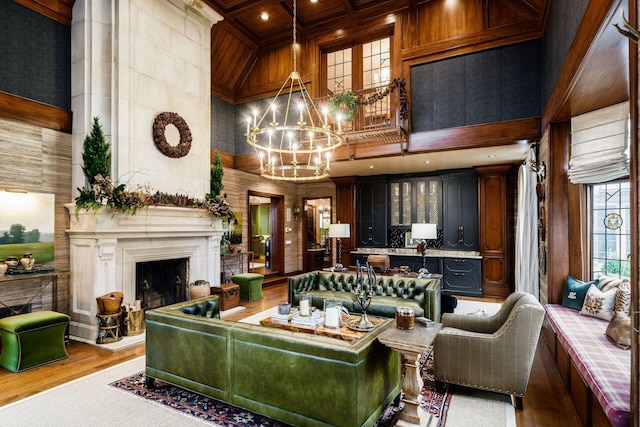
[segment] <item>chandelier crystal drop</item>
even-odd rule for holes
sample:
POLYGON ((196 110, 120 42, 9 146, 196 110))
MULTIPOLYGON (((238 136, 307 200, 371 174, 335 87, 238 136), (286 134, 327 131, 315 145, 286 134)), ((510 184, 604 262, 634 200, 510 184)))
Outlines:
POLYGON ((344 143, 341 128, 341 117, 336 117, 334 123, 330 123, 328 105, 319 111, 309 94, 296 68, 296 35, 297 5, 295 0, 293 6, 293 70, 267 108, 259 118, 257 109, 253 111, 252 117, 247 118, 246 142, 253 147, 259 159, 261 176, 274 180, 297 181, 305 181, 316 180, 328 177, 332 158, 335 149, 344 143), (288 97, 284 96, 288 90, 288 97))

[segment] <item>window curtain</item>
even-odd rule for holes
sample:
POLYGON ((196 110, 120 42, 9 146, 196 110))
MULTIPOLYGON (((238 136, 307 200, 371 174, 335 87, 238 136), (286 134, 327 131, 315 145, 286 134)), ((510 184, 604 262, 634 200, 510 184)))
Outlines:
POLYGON ((516 222, 515 269, 515 290, 532 294, 539 300, 539 275, 538 252, 538 202, 536 189, 537 181, 537 174, 535 168, 537 159, 533 149, 529 149, 529 154, 519 169, 518 180, 518 210, 516 222))
POLYGON ((624 177, 629 174, 629 103, 625 102, 571 118, 571 129, 572 139, 568 175, 571 182, 575 184, 591 184, 604 182, 624 177))

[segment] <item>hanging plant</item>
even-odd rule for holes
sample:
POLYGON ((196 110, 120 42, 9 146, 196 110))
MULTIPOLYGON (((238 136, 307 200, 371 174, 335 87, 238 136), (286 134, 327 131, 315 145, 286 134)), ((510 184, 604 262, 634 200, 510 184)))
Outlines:
POLYGON ((359 106, 357 97, 353 91, 344 91, 344 92, 335 94, 331 97, 330 102, 333 115, 341 114, 344 121, 349 122, 353 120, 358 112, 359 106))

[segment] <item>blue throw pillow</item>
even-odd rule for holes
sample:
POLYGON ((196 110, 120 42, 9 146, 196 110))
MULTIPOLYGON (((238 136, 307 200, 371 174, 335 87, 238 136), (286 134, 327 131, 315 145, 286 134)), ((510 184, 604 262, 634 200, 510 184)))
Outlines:
POLYGON ((563 300, 561 305, 565 307, 577 310, 581 310, 582 309, 585 297, 591 285, 598 287, 599 282, 598 279, 588 282, 583 282, 571 276, 568 276, 565 285, 563 300))

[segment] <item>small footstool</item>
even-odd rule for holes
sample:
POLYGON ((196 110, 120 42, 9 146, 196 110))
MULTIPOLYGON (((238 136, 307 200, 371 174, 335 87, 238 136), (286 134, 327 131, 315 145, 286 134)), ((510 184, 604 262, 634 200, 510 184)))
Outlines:
POLYGON ((62 359, 67 358, 68 354, 65 347, 65 333, 69 323, 70 317, 65 314, 52 311, 41 311, 0 318, 0 336, 2 340, 2 350, 0 354, 0 365, 12 371, 17 372, 62 359))
POLYGON ((232 282, 240 286, 240 300, 245 301, 251 301, 258 300, 263 298, 262 287, 264 276, 260 274, 252 273, 246 273, 242 274, 238 274, 231 277, 232 282))

